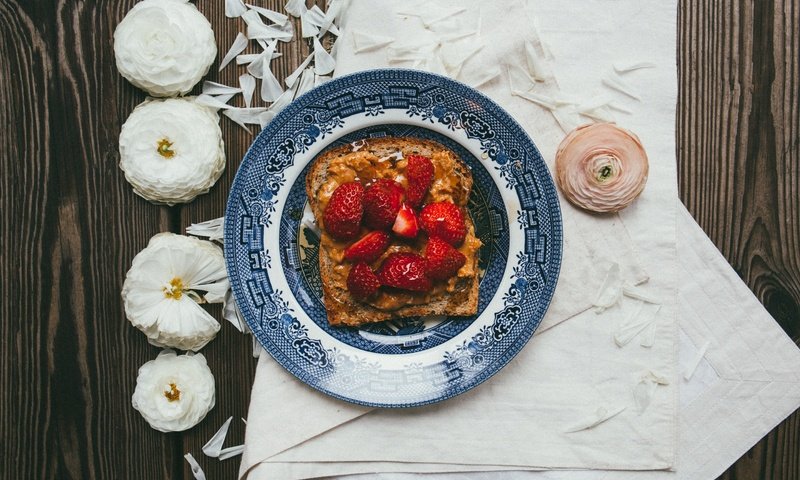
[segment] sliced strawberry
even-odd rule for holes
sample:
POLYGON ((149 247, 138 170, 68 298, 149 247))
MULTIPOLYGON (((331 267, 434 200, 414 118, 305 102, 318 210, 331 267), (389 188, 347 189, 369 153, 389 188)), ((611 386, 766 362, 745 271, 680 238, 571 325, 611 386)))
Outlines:
POLYGON ((466 257, 447 242, 436 236, 430 237, 425 249, 425 257, 428 262, 428 276, 433 280, 446 280, 455 275, 466 262, 466 257))
POLYGON ((375 261, 385 252, 389 245, 390 241, 390 235, 383 231, 372 231, 361 238, 347 248, 344 253, 344 258, 349 261, 354 262, 365 262, 370 263, 375 261))
POLYGON ((378 230, 391 228, 401 206, 403 194, 403 189, 401 185, 393 180, 387 179, 378 179, 366 189, 364 196, 364 222, 370 228, 378 230))
POLYGON ((421 204, 431 185, 434 175, 434 166, 429 158, 421 155, 408 155, 407 160, 406 175, 408 183, 406 198, 407 203, 416 208, 421 204))
POLYGON ((427 274, 427 262, 425 258, 414 253, 404 252, 396 252, 388 256, 376 273, 378 278, 383 285, 418 292, 428 292, 432 287, 431 281, 427 274))
POLYGON ((333 192, 323 215, 324 226, 326 231, 333 237, 339 240, 350 240, 356 237, 360 230, 360 225, 364 210, 363 205, 364 188, 359 182, 349 182, 339 185, 333 192))
POLYGON ((425 206, 422 210, 419 217, 422 229, 430 236, 438 236, 453 246, 457 247, 464 241, 467 230, 464 218, 461 209, 451 202, 436 202, 425 206))
POLYGON ((397 214, 392 230, 394 233, 401 237, 408 238, 414 238, 417 236, 419 228, 416 216, 414 210, 404 203, 397 214))
POLYGON ((365 262, 360 262, 351 268, 347 278, 347 286, 350 293, 357 299, 365 299, 371 296, 377 291, 381 284, 378 278, 369 266, 365 262))

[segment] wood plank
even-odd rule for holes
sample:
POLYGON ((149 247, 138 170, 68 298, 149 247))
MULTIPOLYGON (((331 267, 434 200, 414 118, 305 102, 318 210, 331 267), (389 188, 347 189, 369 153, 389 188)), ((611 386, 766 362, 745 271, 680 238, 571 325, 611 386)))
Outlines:
MULTIPOLYGON (((184 434, 183 447, 186 452, 191 452, 202 466, 208 478, 235 478, 242 457, 221 461, 203 456, 200 448, 210 438, 229 416, 234 417, 225 446, 243 444, 245 426, 239 418, 247 416, 251 389, 255 373, 256 360, 252 358, 252 338, 241 334, 225 320, 221 319, 220 310, 215 308, 211 311, 222 324, 222 329, 217 338, 203 349, 217 381, 217 405, 204 421, 184 434)), ((212 191, 181 207, 180 225, 183 229, 190 224, 223 216, 231 184, 243 157, 259 131, 258 126, 253 126, 251 135, 224 116, 221 121, 227 161, 226 169, 212 191)), ((230 46, 239 31, 245 29, 243 20, 226 18, 224 14, 224 2, 201 2, 197 5, 211 22, 217 40, 220 60, 230 46)), ((292 17, 295 29, 295 40, 289 43, 279 42, 277 51, 283 53, 282 57, 272 61, 272 71, 281 82, 289 74, 305 59, 309 52, 307 42, 299 38, 300 26, 299 20, 292 17)), ((231 65, 219 72, 216 62, 206 79, 238 87, 238 77, 246 72, 246 67, 231 65)), ((276 11, 283 11, 284 0, 268 0, 257 4, 276 11)), ((256 91, 253 105, 260 106, 264 105, 256 91)), ((192 479, 187 463, 184 468, 184 478, 192 479)), ((242 99, 240 95, 231 102, 238 106, 243 106, 242 99)), ((250 49, 255 53, 261 50, 253 41, 250 49)), ((324 8, 324 0, 319 5, 324 8)))
POLYGON ((145 97, 116 74, 111 40, 114 27, 135 1, 91 2, 0 2, 0 27, 4 62, 0 66, 0 115, 4 124, 18 127, 0 131, 3 172, 2 247, 2 335, 12 340, 0 354, 2 385, 2 457, 0 478, 165 478, 176 472, 176 437, 154 432, 130 406, 137 368, 157 352, 125 319, 119 296, 124 274, 132 258, 153 234, 168 227, 169 212, 135 197, 118 167, 117 140, 120 126, 135 104, 145 97))
MULTIPOLYGON (((800 0, 761 2, 747 0, 680 0, 678 47, 679 96, 677 128, 679 183, 681 199, 738 273, 783 328, 796 342, 800 342, 800 138, 800 77, 798 73, 800 52, 800 0)), ((800 414, 795 413, 755 446, 720 478, 727 479, 800 478, 800 414)))

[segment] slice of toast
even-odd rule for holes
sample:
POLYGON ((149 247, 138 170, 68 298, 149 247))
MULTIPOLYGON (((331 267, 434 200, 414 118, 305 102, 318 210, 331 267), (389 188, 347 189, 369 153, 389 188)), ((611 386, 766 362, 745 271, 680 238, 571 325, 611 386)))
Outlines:
MULTIPOLYGON (((476 313, 478 301, 478 272, 477 259, 480 242, 475 235, 474 227, 466 208, 472 185, 471 170, 455 153, 436 142, 408 137, 387 137, 366 140, 333 148, 318 155, 306 177, 306 191, 309 203, 321 231, 319 260, 325 307, 330 325, 353 326, 411 316, 442 315, 466 316, 476 313), (350 181, 361 181, 366 183, 375 178, 390 178, 398 180, 405 188, 404 163, 398 152, 404 157, 414 154, 430 157, 435 169, 434 181, 424 202, 449 200, 463 208, 468 231, 467 238, 459 249, 467 258, 467 262, 457 275, 445 283, 436 285, 433 293, 415 293, 382 288, 377 299, 368 302, 358 301, 347 291, 346 280, 351 265, 343 259, 343 251, 352 242, 338 242, 326 233, 323 222, 323 213, 331 194, 339 184, 350 181)), ((371 266, 375 269, 390 252, 411 251, 421 254, 426 241, 425 233, 421 233, 415 242, 393 242, 388 251, 371 266)), ((368 231, 362 227, 362 235, 368 231)))

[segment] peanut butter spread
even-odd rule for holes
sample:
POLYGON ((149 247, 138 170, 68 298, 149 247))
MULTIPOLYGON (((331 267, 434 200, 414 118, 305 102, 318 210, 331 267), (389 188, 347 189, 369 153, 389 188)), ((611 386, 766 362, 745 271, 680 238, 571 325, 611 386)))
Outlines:
MULTIPOLYGON (((376 179, 384 178, 395 180, 407 189, 407 181, 404 174, 407 162, 399 155, 379 157, 368 151, 361 150, 348 153, 331 160, 327 170, 326 181, 317 192, 320 213, 324 211, 334 191, 342 183, 358 181, 367 186, 376 179)), ((461 280, 477 275, 477 252, 482 244, 475 234, 473 225, 468 221, 468 230, 464 242, 458 249, 467 259, 456 275, 445 282, 435 283, 432 292, 419 293, 396 290, 381 290, 367 303, 380 310, 391 311, 407 305, 419 305, 434 302, 457 289, 461 280)), ((437 151, 430 156, 434 169, 434 178, 424 203, 449 201, 466 208, 472 180, 463 176, 453 155, 448 151, 437 151)), ((344 260, 344 251, 351 242, 336 241, 325 231, 321 218, 316 218, 322 230, 320 245, 335 265, 332 270, 334 278, 328 280, 338 285, 344 285, 352 265, 344 260)), ((393 237, 389 248, 371 267, 376 270, 386 257, 395 252, 407 251, 422 254, 427 240, 423 232, 411 241, 393 237)), ((369 230, 362 227, 361 237, 369 230)))

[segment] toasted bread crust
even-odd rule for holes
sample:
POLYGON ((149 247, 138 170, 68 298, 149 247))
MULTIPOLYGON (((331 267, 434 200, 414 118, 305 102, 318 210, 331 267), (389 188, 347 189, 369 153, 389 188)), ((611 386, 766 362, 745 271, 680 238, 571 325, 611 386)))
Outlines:
MULTIPOLYGON (((329 256, 324 248, 320 248, 319 260, 325 305, 330 325, 354 326, 410 316, 441 315, 470 315, 476 313, 478 301, 478 274, 458 279, 453 291, 442 294, 439 298, 429 303, 403 306, 395 310, 385 311, 355 300, 349 293, 345 285, 333 280, 332 270, 337 265, 329 256)), ((461 206, 465 207, 472 187, 472 176, 469 168, 455 153, 435 142, 413 138, 386 137, 366 140, 360 149, 380 157, 385 157, 400 151, 406 156, 413 154, 431 156, 435 153, 448 152, 455 161, 456 168, 454 173, 463 187, 464 196, 453 200, 461 206)), ((308 201, 320 227, 325 228, 321 221, 323 213, 319 199, 319 191, 328 178, 327 173, 331 160, 352 153, 354 146, 347 144, 324 152, 317 157, 306 177, 306 190, 308 201)), ((465 218, 468 229, 474 232, 474 225, 467 214, 465 218)))

